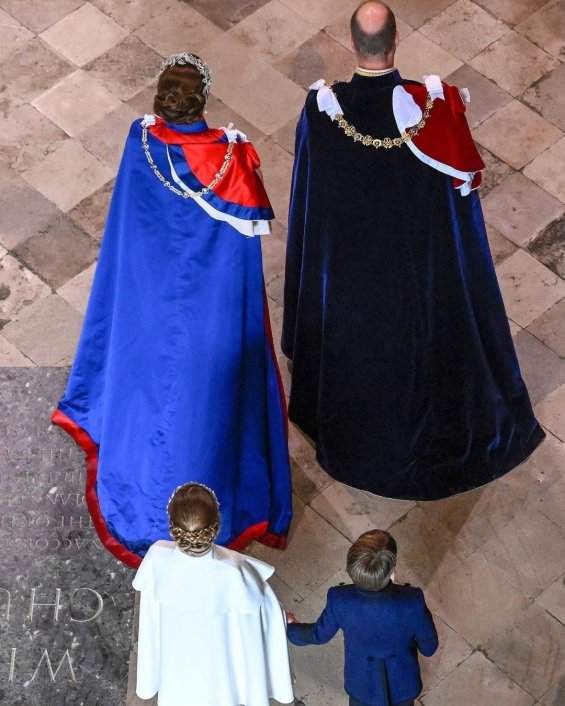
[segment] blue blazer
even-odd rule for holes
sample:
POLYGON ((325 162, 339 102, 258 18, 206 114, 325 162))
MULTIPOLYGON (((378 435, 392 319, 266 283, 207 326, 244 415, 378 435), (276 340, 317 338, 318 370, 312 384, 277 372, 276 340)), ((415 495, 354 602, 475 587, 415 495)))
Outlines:
POLYGON ((340 628, 344 633, 345 655, 345 671, 344 676, 345 690, 354 698, 369 706, 390 706, 417 697, 422 688, 417 652, 430 657, 438 648, 438 637, 431 614, 425 602, 422 590, 411 586, 390 583, 379 592, 361 590, 353 584, 329 588, 326 607, 315 624, 298 623, 288 624, 288 638, 295 645, 321 644, 330 640, 340 628))

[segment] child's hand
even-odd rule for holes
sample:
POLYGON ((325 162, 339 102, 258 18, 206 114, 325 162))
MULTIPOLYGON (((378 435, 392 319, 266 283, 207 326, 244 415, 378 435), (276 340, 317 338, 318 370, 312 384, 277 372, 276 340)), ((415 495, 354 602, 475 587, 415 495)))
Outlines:
POLYGON ((285 610, 287 621, 290 624, 299 622, 295 615, 290 611, 289 610, 285 610))

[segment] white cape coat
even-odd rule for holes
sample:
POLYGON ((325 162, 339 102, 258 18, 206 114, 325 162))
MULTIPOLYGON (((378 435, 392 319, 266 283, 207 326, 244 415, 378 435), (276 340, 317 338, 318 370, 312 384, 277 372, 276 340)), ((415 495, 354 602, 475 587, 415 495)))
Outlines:
POLYGON ((216 545, 204 557, 191 557, 181 552, 173 542, 159 541, 152 545, 139 568, 132 585, 141 592, 137 657, 137 695, 145 700, 158 693, 158 706, 268 706, 269 696, 283 703, 293 702, 292 677, 286 635, 286 623, 283 610, 267 580, 275 570, 268 564, 216 545))

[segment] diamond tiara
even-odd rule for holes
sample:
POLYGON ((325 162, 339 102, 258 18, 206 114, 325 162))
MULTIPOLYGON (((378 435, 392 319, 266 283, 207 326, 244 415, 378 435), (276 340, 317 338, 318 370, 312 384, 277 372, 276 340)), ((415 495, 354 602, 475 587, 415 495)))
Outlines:
POLYGON ((189 53, 184 52, 171 55, 160 66, 159 76, 167 69, 175 65, 191 65, 195 67, 202 77, 204 87, 203 92, 206 98, 209 96, 211 84, 211 72, 207 64, 197 57, 189 53))

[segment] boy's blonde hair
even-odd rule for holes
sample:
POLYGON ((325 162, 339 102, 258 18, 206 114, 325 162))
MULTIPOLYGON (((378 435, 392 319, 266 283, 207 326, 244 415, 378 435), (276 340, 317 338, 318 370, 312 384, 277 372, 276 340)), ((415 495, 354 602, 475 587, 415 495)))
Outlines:
POLYGON ((181 486, 175 491, 168 505, 168 510, 170 521, 170 531, 174 540, 181 550, 187 553, 198 554, 206 552, 210 547, 219 532, 220 519, 218 502, 214 493, 205 486, 192 482, 181 486))
POLYGON ((364 533, 356 540, 350 548, 347 555, 347 573, 355 584, 360 588, 367 590, 378 591, 382 589, 388 584, 396 566, 397 547, 394 538, 386 531, 376 529, 364 533))

